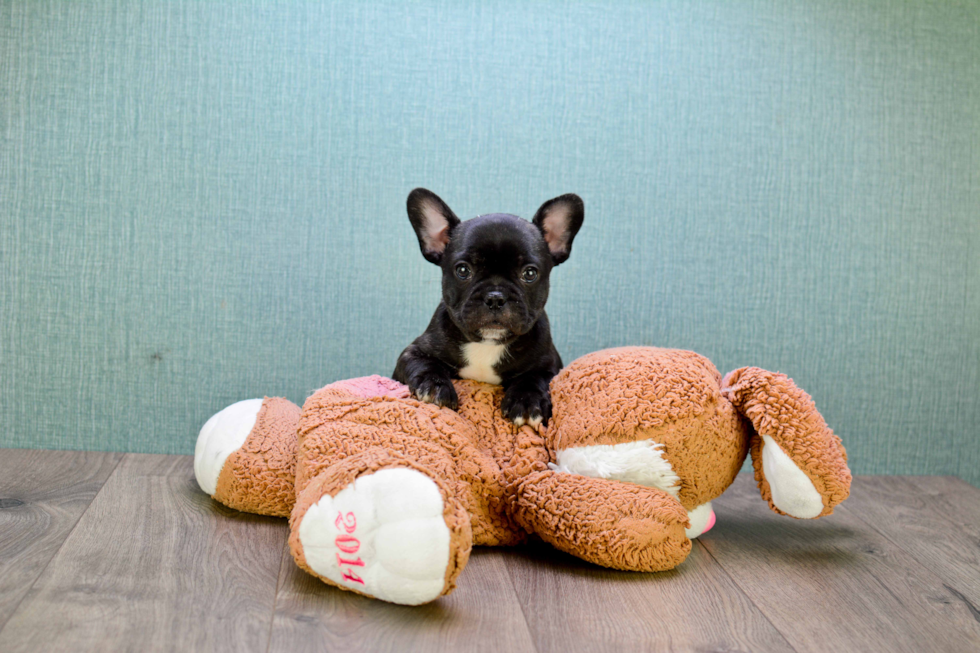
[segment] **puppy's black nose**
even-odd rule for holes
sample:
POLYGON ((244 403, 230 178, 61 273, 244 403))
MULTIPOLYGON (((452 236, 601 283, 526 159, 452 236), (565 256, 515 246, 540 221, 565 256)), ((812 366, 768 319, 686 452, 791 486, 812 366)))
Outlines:
POLYGON ((486 306, 492 311, 496 311, 501 310, 506 302, 506 297, 501 291, 491 291, 485 295, 484 300, 486 306))

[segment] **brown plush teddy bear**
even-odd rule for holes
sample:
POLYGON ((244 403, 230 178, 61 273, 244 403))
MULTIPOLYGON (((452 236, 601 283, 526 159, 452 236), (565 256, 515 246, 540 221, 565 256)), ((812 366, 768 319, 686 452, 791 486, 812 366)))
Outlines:
POLYGON ((827 515, 848 495, 851 478, 841 440, 828 428, 809 396, 784 375, 746 367, 722 377, 708 359, 688 351, 631 346, 591 353, 568 365, 551 383, 554 413, 548 428, 519 427, 505 420, 500 412, 501 387, 472 381, 456 381, 458 412, 411 399, 407 387, 379 375, 334 383, 312 394, 301 409, 283 398, 242 401, 214 415, 200 431, 195 454, 195 472, 200 486, 220 502, 243 511, 290 517, 290 549, 298 565, 333 586, 396 603, 418 605, 452 591, 474 545, 514 545, 534 534, 562 550, 599 565, 623 570, 658 571, 673 568, 687 558, 692 540, 715 523, 710 503, 730 485, 750 451, 760 492, 774 511, 802 519, 827 515))

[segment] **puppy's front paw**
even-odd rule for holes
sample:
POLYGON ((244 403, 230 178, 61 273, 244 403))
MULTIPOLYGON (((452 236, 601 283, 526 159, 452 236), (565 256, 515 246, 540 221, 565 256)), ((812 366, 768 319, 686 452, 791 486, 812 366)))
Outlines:
POLYGON ((418 400, 454 410, 458 409, 458 396, 450 380, 436 377, 429 377, 421 381, 418 386, 412 389, 413 394, 418 400))
POLYGON ((504 415, 519 427, 526 423, 534 427, 547 423, 552 413, 552 405, 549 392, 535 388, 530 389, 515 385, 507 389, 501 404, 501 408, 504 415))

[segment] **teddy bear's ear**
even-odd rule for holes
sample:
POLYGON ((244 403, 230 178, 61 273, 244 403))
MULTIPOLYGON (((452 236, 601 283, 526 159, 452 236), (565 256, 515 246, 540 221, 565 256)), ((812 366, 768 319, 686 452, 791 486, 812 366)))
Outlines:
POLYGON ((534 217, 532 222, 541 232, 552 256, 554 266, 567 260, 571 251, 572 243, 584 220, 584 204, 581 198, 574 194, 567 194, 552 199, 544 203, 538 210, 534 217))
POLYGON ((409 195, 407 201, 407 210, 409 219, 416 233, 423 256, 429 261, 437 265, 441 263, 442 257, 449 242, 453 231, 460 223, 459 219, 442 199, 427 189, 421 188, 415 188, 409 195))

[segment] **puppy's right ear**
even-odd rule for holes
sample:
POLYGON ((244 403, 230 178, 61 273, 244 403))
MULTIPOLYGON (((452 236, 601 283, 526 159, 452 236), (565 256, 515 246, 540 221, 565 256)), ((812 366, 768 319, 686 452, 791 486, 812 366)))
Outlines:
POLYGON ((422 188, 415 188, 409 195, 407 201, 407 210, 409 219, 417 235, 423 256, 430 262, 439 265, 446 247, 449 242, 452 232, 461 222, 444 201, 429 190, 422 188))

